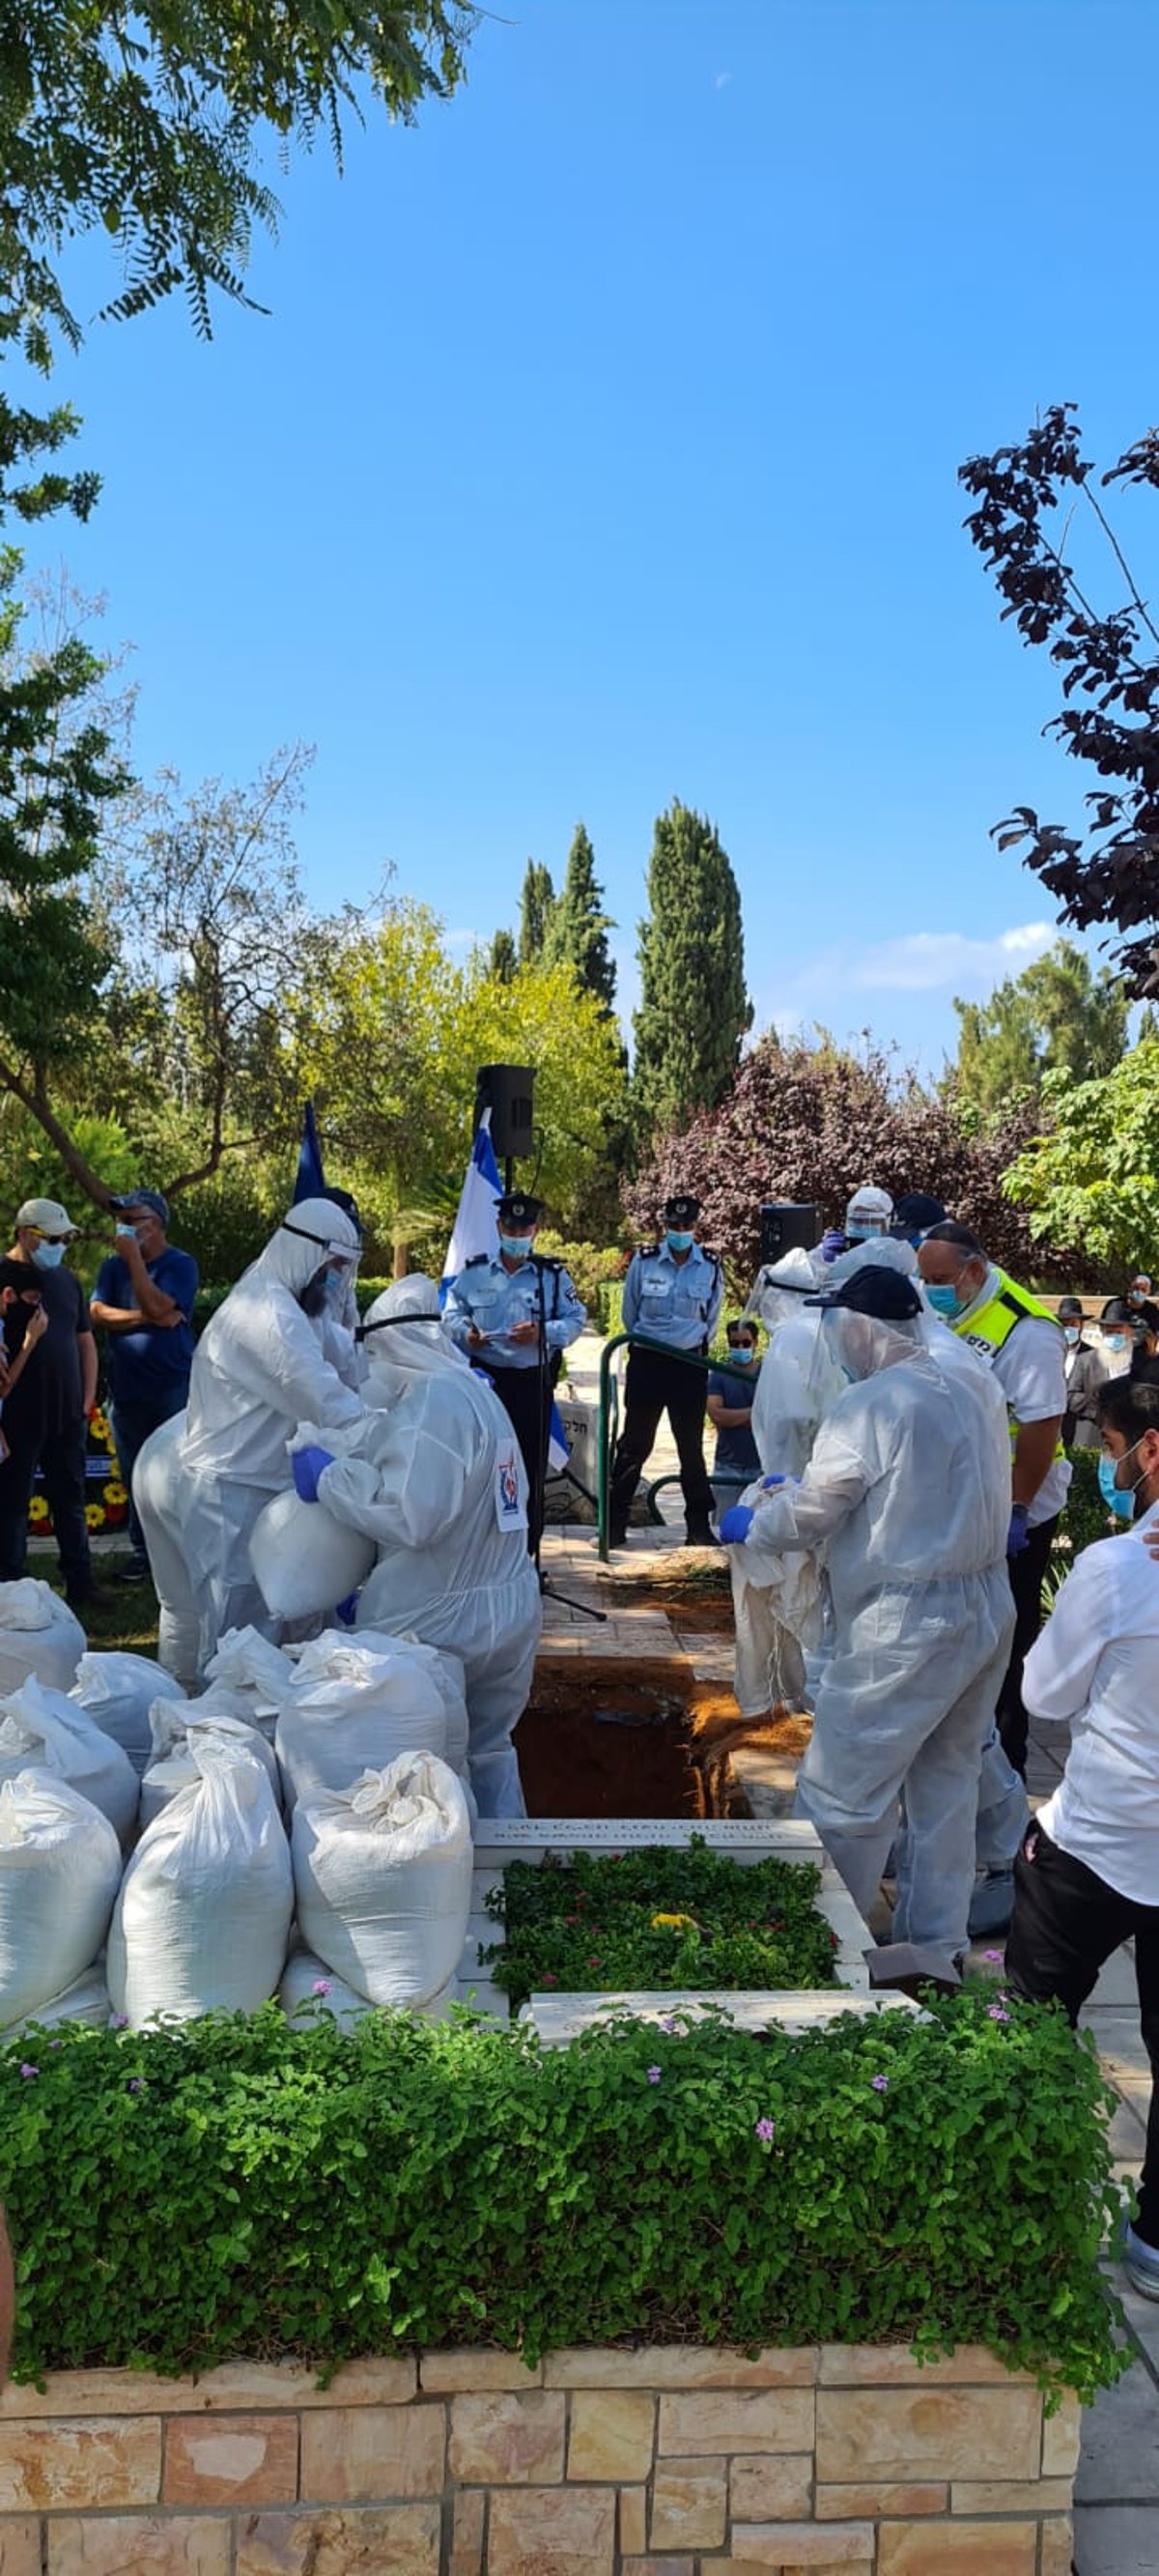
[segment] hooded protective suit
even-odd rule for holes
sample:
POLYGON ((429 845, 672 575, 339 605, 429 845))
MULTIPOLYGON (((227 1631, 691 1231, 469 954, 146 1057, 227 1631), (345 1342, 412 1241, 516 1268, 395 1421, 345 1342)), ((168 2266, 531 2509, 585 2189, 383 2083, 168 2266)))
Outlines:
POLYGON ((527 1483, 517 1441, 503 1404, 450 1340, 439 1318, 437 1289, 431 1280, 416 1274, 395 1284, 373 1303, 366 1318, 367 1416, 318 1479, 318 1499, 333 1516, 373 1538, 381 1553, 358 1601, 357 1626, 417 1635, 424 1643, 453 1650, 463 1661, 469 1726, 468 1758, 472 1789, 482 1816, 520 1816, 526 1813, 511 1733, 528 1699, 541 1622, 539 1582, 526 1545, 527 1483))
POLYGON ((799 1804, 815 1823, 864 1915, 876 1895, 903 1789, 908 1828, 902 1847, 894 1937, 957 1954, 966 1946, 981 1758, 1009 1648, 1012 1613, 1005 1561, 1010 1485, 1009 1440, 1003 1405, 986 1373, 945 1365, 928 1320, 890 1323, 836 1308, 822 1322, 827 1351, 852 1380, 825 1415, 803 1477, 760 1498, 753 1533, 764 1547, 825 1549, 836 1641, 817 1690, 814 1735, 799 1772, 799 1804))
POLYGON ((300 1420, 309 1419, 326 1429, 356 1423, 362 1413, 355 1344, 340 1319, 359 1245, 358 1231, 344 1211, 325 1199, 308 1199, 296 1204, 207 1326, 194 1353, 188 1406, 178 1447, 176 1506, 180 1546, 199 1620, 199 1668, 203 1671, 225 1630, 252 1625, 268 1636, 275 1630, 249 1566, 248 1534, 262 1507, 292 1480, 286 1446, 300 1420), (329 1264, 337 1276, 336 1300, 313 1317, 304 1313, 299 1297, 329 1264))

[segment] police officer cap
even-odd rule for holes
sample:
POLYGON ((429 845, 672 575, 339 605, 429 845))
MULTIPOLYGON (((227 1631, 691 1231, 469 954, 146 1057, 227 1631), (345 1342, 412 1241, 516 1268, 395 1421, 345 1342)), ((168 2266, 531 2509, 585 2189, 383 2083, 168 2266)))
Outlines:
POLYGON ((669 1197, 664 1204, 663 1213, 666 1222, 678 1228, 692 1226, 701 1213, 701 1204, 695 1196, 685 1193, 678 1193, 669 1197))
POLYGON ((538 1198, 526 1193, 516 1192, 503 1194, 497 1202, 497 1214, 501 1223, 537 1225, 542 1217, 544 1203, 538 1198))
POLYGON ((869 1316, 881 1321, 900 1322, 912 1320, 922 1312, 922 1301, 911 1279, 898 1271, 881 1265, 866 1264, 836 1289, 805 1302, 827 1308, 838 1308, 869 1316))
POLYGON ((902 1232, 923 1231, 946 1220, 947 1209, 935 1198, 923 1192, 905 1193, 897 1199, 894 1207, 895 1229, 902 1232))

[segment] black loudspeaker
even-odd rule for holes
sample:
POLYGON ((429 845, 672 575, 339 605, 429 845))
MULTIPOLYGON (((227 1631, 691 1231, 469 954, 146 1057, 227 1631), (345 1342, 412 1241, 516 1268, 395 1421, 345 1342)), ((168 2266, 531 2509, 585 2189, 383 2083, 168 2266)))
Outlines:
POLYGON ((534 1069, 529 1067, 498 1064, 478 1068, 476 1082, 475 1123, 477 1127, 482 1110, 489 1108, 491 1112, 490 1130, 492 1145, 497 1158, 503 1160, 527 1156, 533 1150, 533 1099, 534 1069))
POLYGON ((812 1250, 818 1242, 821 1230, 818 1207, 811 1203, 791 1203, 765 1202, 760 1209, 762 1263, 774 1263, 792 1249, 812 1250))

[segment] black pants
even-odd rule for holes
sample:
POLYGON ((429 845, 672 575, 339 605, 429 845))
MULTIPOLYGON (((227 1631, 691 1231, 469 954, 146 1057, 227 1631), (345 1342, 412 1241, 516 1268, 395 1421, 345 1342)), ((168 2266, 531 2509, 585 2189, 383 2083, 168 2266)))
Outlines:
POLYGON ((645 1464, 653 1446, 662 1413, 666 1412, 677 1448, 688 1538, 703 1539, 710 1533, 713 1493, 702 1453, 707 1381, 703 1371, 651 1350, 632 1349, 627 1363, 624 1425, 617 1443, 611 1481, 609 1517, 612 1541, 623 1541, 631 1504, 645 1464))
POLYGON ((535 1554, 543 1528, 544 1497, 553 1392, 562 1366, 562 1353, 551 1353, 545 1373, 536 1367, 521 1370, 488 1366, 487 1372, 510 1418, 517 1437, 529 1484, 528 1521, 528 1553, 535 1554))
POLYGON ((1025 1660, 1042 1626, 1041 1593, 1059 1519, 1057 1515, 1029 1530, 1026 1548, 1006 1562, 1015 1605, 1016 1621, 1010 1660, 998 1699, 997 1722, 1003 1747, 1012 1766, 1025 1777, 1028 1742, 1028 1720, 1022 1696, 1022 1679, 1025 1660))
POLYGON ((85 1507, 86 1428, 83 1416, 64 1429, 43 1435, 25 1433, 5 1419, 3 1425, 11 1453, 0 1465, 0 1581, 15 1581, 25 1574, 27 1560, 27 1515, 36 1469, 39 1463, 55 1531, 61 1567, 69 1597, 85 1595, 92 1581, 85 1507))
POLYGON ((1090 1868, 1055 1845, 1040 1825, 1031 1825, 1015 1864, 1015 1899, 1012 1925, 1006 1948, 1006 1973, 1017 1993, 1034 2000, 1060 1999, 1073 2026, 1109 1955, 1128 1938, 1133 1938, 1141 2031, 1153 2076, 1136 2232, 1149 2244, 1159 2247, 1159 2114, 1156 2080, 1159 2075, 1159 1905, 1147 1906, 1118 1894, 1090 1868))

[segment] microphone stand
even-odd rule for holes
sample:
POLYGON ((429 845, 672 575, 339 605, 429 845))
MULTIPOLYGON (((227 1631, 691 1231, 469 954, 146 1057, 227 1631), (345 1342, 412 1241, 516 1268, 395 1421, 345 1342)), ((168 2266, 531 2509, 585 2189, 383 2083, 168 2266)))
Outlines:
POLYGON ((549 1364, 546 1331, 544 1272, 541 1260, 536 1266, 538 1288, 537 1389, 535 1476, 531 1497, 536 1537, 533 1557, 541 1594, 602 1624, 606 1622, 608 1614, 557 1589, 541 1568, 541 1554, 546 1463, 553 1389, 549 1364))

